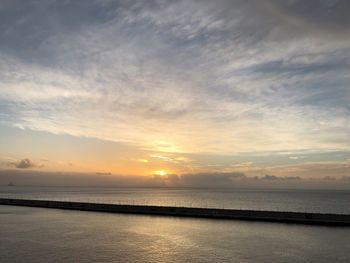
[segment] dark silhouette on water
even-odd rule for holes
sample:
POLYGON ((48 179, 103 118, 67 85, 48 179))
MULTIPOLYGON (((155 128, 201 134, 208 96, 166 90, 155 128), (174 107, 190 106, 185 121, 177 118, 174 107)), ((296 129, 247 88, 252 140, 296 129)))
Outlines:
POLYGON ((221 209, 209 208, 172 207, 162 206, 128 205, 75 202, 59 201, 39 200, 34 200, 14 199, 0 198, 0 205, 6 205, 23 206, 49 208, 102 212, 136 214, 187 217, 205 218, 220 219, 232 219, 241 220, 262 221, 305 224, 325 225, 346 226, 350 226, 350 215, 336 214, 305 213, 299 212, 262 211, 250 210, 221 209))

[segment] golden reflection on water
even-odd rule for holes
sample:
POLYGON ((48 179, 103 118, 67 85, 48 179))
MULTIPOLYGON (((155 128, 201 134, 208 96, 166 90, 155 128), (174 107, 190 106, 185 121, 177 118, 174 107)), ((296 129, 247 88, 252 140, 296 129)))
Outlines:
POLYGON ((181 219, 173 218, 170 220, 164 220, 164 218, 150 217, 152 221, 152 227, 146 224, 140 224, 136 225, 129 229, 131 231, 137 235, 147 237, 144 241, 151 239, 152 241, 148 243, 146 242, 143 244, 144 248, 148 250, 147 257, 148 255, 147 262, 172 262, 176 261, 177 253, 174 249, 174 247, 179 248, 182 252, 196 246, 195 240, 192 239, 188 234, 187 227, 182 228, 178 225, 176 221, 179 220, 181 225, 181 219))

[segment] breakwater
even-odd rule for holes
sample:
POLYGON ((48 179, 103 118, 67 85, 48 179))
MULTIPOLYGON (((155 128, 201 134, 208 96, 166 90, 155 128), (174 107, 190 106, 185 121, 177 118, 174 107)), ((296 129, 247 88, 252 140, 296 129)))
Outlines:
POLYGON ((350 215, 294 212, 269 211, 249 210, 226 209, 206 208, 180 207, 158 206, 134 205, 111 204, 76 202, 61 201, 39 200, 32 200, 18 199, 0 198, 0 205, 24 206, 31 207, 51 208, 60 209, 87 211, 116 213, 137 214, 150 215, 167 216, 188 217, 203 218, 218 219, 231 219, 240 220, 261 221, 306 224, 322 225, 345 226, 350 226, 350 215))

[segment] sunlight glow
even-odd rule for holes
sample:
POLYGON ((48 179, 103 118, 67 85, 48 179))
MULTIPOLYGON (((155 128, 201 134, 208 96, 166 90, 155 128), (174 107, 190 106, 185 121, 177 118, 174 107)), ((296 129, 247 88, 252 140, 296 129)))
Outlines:
POLYGON ((160 171, 155 171, 154 174, 161 176, 166 176, 167 174, 167 172, 163 170, 158 170, 160 171))

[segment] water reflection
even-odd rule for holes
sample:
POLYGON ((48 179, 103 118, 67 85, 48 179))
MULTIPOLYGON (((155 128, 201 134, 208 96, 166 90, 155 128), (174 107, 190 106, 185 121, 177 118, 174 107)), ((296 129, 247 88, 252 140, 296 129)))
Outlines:
POLYGON ((266 223, 196 219, 122 215, 48 209, 0 206, 0 248, 1 262, 59 262, 67 261, 82 262, 200 262, 310 262, 349 262, 350 258, 348 254, 350 247, 348 240, 350 233, 350 228, 323 227, 266 223))
POLYGON ((202 207, 229 208, 240 209, 291 211, 326 213, 344 213, 350 214, 350 191, 330 191, 324 190, 320 191, 298 190, 263 190, 241 189, 186 189, 118 188, 80 188, 38 187, 0 187, 0 197, 70 201, 124 204, 135 204, 148 205, 171 206, 202 207))

